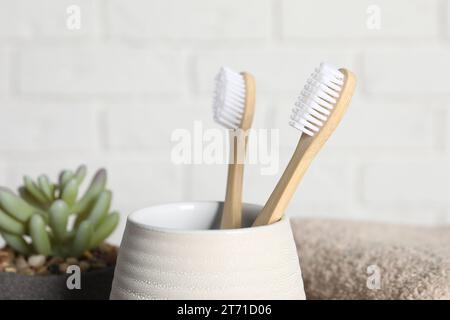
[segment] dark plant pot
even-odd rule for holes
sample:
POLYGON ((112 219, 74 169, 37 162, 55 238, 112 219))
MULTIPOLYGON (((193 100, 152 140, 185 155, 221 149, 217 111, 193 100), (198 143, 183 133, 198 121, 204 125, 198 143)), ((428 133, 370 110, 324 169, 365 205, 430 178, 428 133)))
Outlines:
POLYGON ((81 289, 75 289, 69 290, 66 283, 67 279, 70 275, 58 275, 36 276, 19 275, 14 273, 0 272, 0 300, 105 300, 109 299, 114 272, 114 267, 107 267, 105 269, 81 273, 81 289))

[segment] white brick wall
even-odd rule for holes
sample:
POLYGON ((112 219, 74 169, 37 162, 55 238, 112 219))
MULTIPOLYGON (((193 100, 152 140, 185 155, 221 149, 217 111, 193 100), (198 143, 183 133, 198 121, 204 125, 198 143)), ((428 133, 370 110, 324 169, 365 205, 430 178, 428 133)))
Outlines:
POLYGON ((263 39, 268 36, 270 17, 270 0, 249 0, 245 1, 235 0, 217 0, 213 1, 193 0, 188 1, 176 0, 133 0, 125 2, 118 0, 112 0, 107 7, 109 32, 112 36, 138 38, 161 39, 188 39, 201 40, 210 39, 214 40, 227 39, 263 39))
POLYGON ((18 0, 12 1, 0 0, 0 38, 8 38, 13 40, 17 38, 31 40, 35 38, 55 37, 59 38, 89 36, 95 36, 99 31, 100 26, 99 15, 100 13, 98 0, 40 0, 36 1, 18 0), (66 26, 66 11, 68 7, 75 4, 80 7, 82 15, 82 28, 78 30, 69 30, 66 26))
MULTIPOLYGON (((450 70, 450 4, 437 0, 317 1, 295 0, 132 0, 128 1, 70 0, 0 1, 0 184, 16 187, 25 173, 36 175, 44 171, 54 175, 60 169, 87 162, 92 172, 103 165, 109 169, 111 187, 115 192, 115 206, 126 216, 131 210, 157 202, 197 199, 223 199, 226 176, 226 165, 175 165, 170 162, 171 132, 178 127, 192 130, 194 121, 201 120, 204 128, 218 128, 211 119, 213 77, 221 65, 253 72, 257 81, 257 101, 256 128, 280 129, 280 170, 276 176, 260 175, 261 165, 249 165, 246 170, 244 201, 264 203, 280 176, 298 139, 298 132, 287 125, 290 109, 307 76, 321 60, 352 69, 358 77, 357 94, 342 124, 313 164, 288 209, 290 215, 317 216, 431 224, 450 222, 450 166, 450 83, 447 75, 450 70), (66 27, 67 7, 74 4, 81 8, 81 30, 70 30, 66 27), (369 30, 366 25, 368 5, 377 5, 381 11, 380 30, 369 30)), ((125 218, 113 238, 117 242, 124 224, 125 218)))
POLYGON ((409 160, 406 156, 403 160, 387 161, 378 161, 373 163, 369 163, 363 174, 364 187, 363 192, 364 200, 369 203, 380 206, 387 205, 397 205, 407 207, 412 207, 416 206, 425 207, 436 207, 441 208, 449 205, 450 199, 448 193, 450 185, 450 168, 448 159, 432 159, 417 157, 409 160), (432 165, 429 160, 433 160, 432 165))
MULTIPOLYGON (((172 132, 177 129, 188 129, 192 130, 194 121, 203 121, 204 120, 206 106, 199 108, 196 104, 181 105, 181 102, 175 103, 163 103, 157 102, 135 105, 125 102, 119 105, 108 105, 105 111, 107 124, 106 128, 107 140, 107 146, 112 149, 134 150, 143 149, 152 150, 152 148, 165 148, 162 153, 166 156, 167 150, 172 146, 171 137, 172 132), (156 112, 156 110, 161 110, 161 112, 156 112)), ((213 122, 210 116, 204 124, 205 128, 212 127, 213 122)), ((165 157, 170 161, 170 153, 165 157)), ((209 106, 212 101, 208 101, 209 106)))
POLYGON ((392 49, 374 50, 366 53, 364 57, 364 68, 366 80, 365 89, 370 93, 374 95, 382 95, 386 94, 418 97, 425 96, 433 96, 439 94, 446 94, 450 93, 447 75, 450 70, 450 50, 443 48, 436 49, 420 48, 414 48, 414 50, 407 48, 403 49, 392 49))
POLYGON ((5 49, 0 49, 0 68, 2 71, 0 74, 0 94, 5 95, 6 95, 8 90, 9 84, 9 78, 8 80, 9 72, 9 66, 10 62, 8 58, 9 56, 8 51, 5 49))
POLYGON ((6 173, 7 175, 6 165, 2 162, 0 162, 0 183, 2 183, 2 185, 6 185, 7 184, 6 173))
MULTIPOLYGON (((335 133, 330 139, 327 148, 345 148, 352 150, 363 149, 369 151, 378 148, 384 149, 389 148, 392 153, 396 148, 407 149, 433 149, 438 115, 433 112, 425 112, 422 105, 415 103, 372 102, 368 99, 362 99, 358 93, 352 100, 351 108, 335 133)), ((293 103, 290 101, 280 101, 273 104, 274 123, 273 127, 280 129, 281 144, 287 147, 293 145, 298 138, 298 131, 286 125, 290 110, 278 110, 293 103)), ((434 108, 431 106, 426 110, 434 108)))
POLYGON ((87 45, 68 48, 50 47, 32 49, 21 52, 19 59, 19 90, 25 94, 82 95, 104 95, 139 94, 178 94, 183 83, 181 56, 175 52, 158 52, 142 49, 133 49, 114 46, 93 46, 87 45))
POLYGON ((10 104, 0 107, 0 127, 3 133, 0 137, 0 150, 5 151, 22 151, 39 152, 58 151, 62 152, 67 151, 76 151, 91 150, 95 149, 96 134, 95 109, 89 105, 73 104, 67 104, 61 108, 60 104, 35 102, 37 103, 27 103, 22 105, 16 104, 10 104))
MULTIPOLYGON (((444 123, 443 121, 446 130, 444 131, 442 135, 444 142, 446 145, 447 152, 450 151, 450 113, 448 110, 445 114, 446 118, 445 116, 444 123)), ((450 108, 450 104, 447 104, 447 107, 450 108)))
MULTIPOLYGON (((352 174, 350 160, 346 163, 331 160, 320 157, 316 162, 312 164, 288 208, 288 212, 295 215, 310 216, 310 211, 315 211, 320 210, 324 215, 333 216, 332 207, 340 208, 348 206, 352 199, 354 189, 352 185, 352 174), (326 196, 326 201, 322 201, 325 194, 326 196), (296 211, 300 208, 300 213, 296 211)), ((246 201, 263 204, 270 195, 278 180, 278 176, 261 175, 260 170, 261 167, 253 165, 249 167, 246 173, 246 190, 245 197, 246 201)), ((283 148, 281 153, 282 161, 280 161, 280 174, 284 169, 291 154, 290 150, 283 148)))
POLYGON ((287 38, 308 38, 313 39, 317 38, 336 39, 356 38, 363 39, 379 38, 386 39, 392 38, 403 39, 437 38, 439 30, 438 17, 440 0, 379 0, 375 1, 367 0, 343 0, 339 1, 319 0, 314 1, 314 5, 307 1, 289 0, 282 0, 282 27, 283 35, 287 38), (378 6, 382 15, 382 26, 378 32, 366 27, 366 12, 371 5, 378 6))

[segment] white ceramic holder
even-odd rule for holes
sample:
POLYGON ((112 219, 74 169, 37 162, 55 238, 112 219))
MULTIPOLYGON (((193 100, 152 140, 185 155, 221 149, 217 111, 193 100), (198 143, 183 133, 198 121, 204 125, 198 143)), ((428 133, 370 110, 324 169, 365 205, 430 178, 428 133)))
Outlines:
MULTIPOLYGON (((286 218, 270 225, 237 229, 218 229, 222 212, 223 202, 183 202, 158 205, 139 210, 129 215, 119 253, 110 299, 305 299, 305 296, 297 252, 289 222, 286 218)), ((243 226, 250 226, 263 207, 257 205, 243 204, 243 226)))

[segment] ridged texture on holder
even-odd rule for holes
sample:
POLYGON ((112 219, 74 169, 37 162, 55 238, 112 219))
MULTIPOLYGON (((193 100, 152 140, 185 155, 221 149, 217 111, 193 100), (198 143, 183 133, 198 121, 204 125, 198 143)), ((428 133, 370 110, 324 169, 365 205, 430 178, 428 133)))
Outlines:
POLYGON ((261 231, 228 234, 224 232, 183 234, 152 231, 139 227, 128 222, 122 242, 111 293, 111 299, 305 299, 302 279, 295 245, 289 223, 287 220, 261 231))

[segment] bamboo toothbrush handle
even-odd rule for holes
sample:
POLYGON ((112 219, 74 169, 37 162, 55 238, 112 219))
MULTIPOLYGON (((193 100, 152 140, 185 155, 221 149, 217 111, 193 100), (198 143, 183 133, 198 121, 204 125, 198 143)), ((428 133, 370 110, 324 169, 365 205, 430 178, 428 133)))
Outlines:
POLYGON ((230 143, 233 148, 230 157, 230 163, 228 167, 227 187, 221 223, 221 229, 240 228, 242 223, 242 198, 243 180, 245 153, 247 142, 247 137, 243 138, 230 132, 230 143))
POLYGON ((244 78, 246 90, 244 111, 240 125, 238 130, 230 131, 230 144, 233 148, 230 157, 230 163, 228 169, 227 186, 225 199, 221 222, 221 229, 241 228, 242 222, 242 198, 243 182, 244 162, 248 139, 247 135, 253 120, 255 105, 255 81, 253 76, 246 72, 241 73, 244 78))
POLYGON ((301 179, 308 168, 313 159, 320 150, 340 122, 349 104, 355 88, 356 82, 355 76, 349 71, 345 69, 339 69, 345 76, 346 80, 340 96, 332 113, 325 124, 321 129, 314 137, 304 134, 301 137, 293 156, 290 161, 281 178, 266 204, 252 225, 255 226, 270 224, 280 220, 301 179))
POLYGON ((302 135, 293 156, 279 181, 264 207, 253 224, 253 226, 258 226, 270 224, 280 220, 301 179, 308 168, 318 150, 309 148, 314 137, 302 135))

